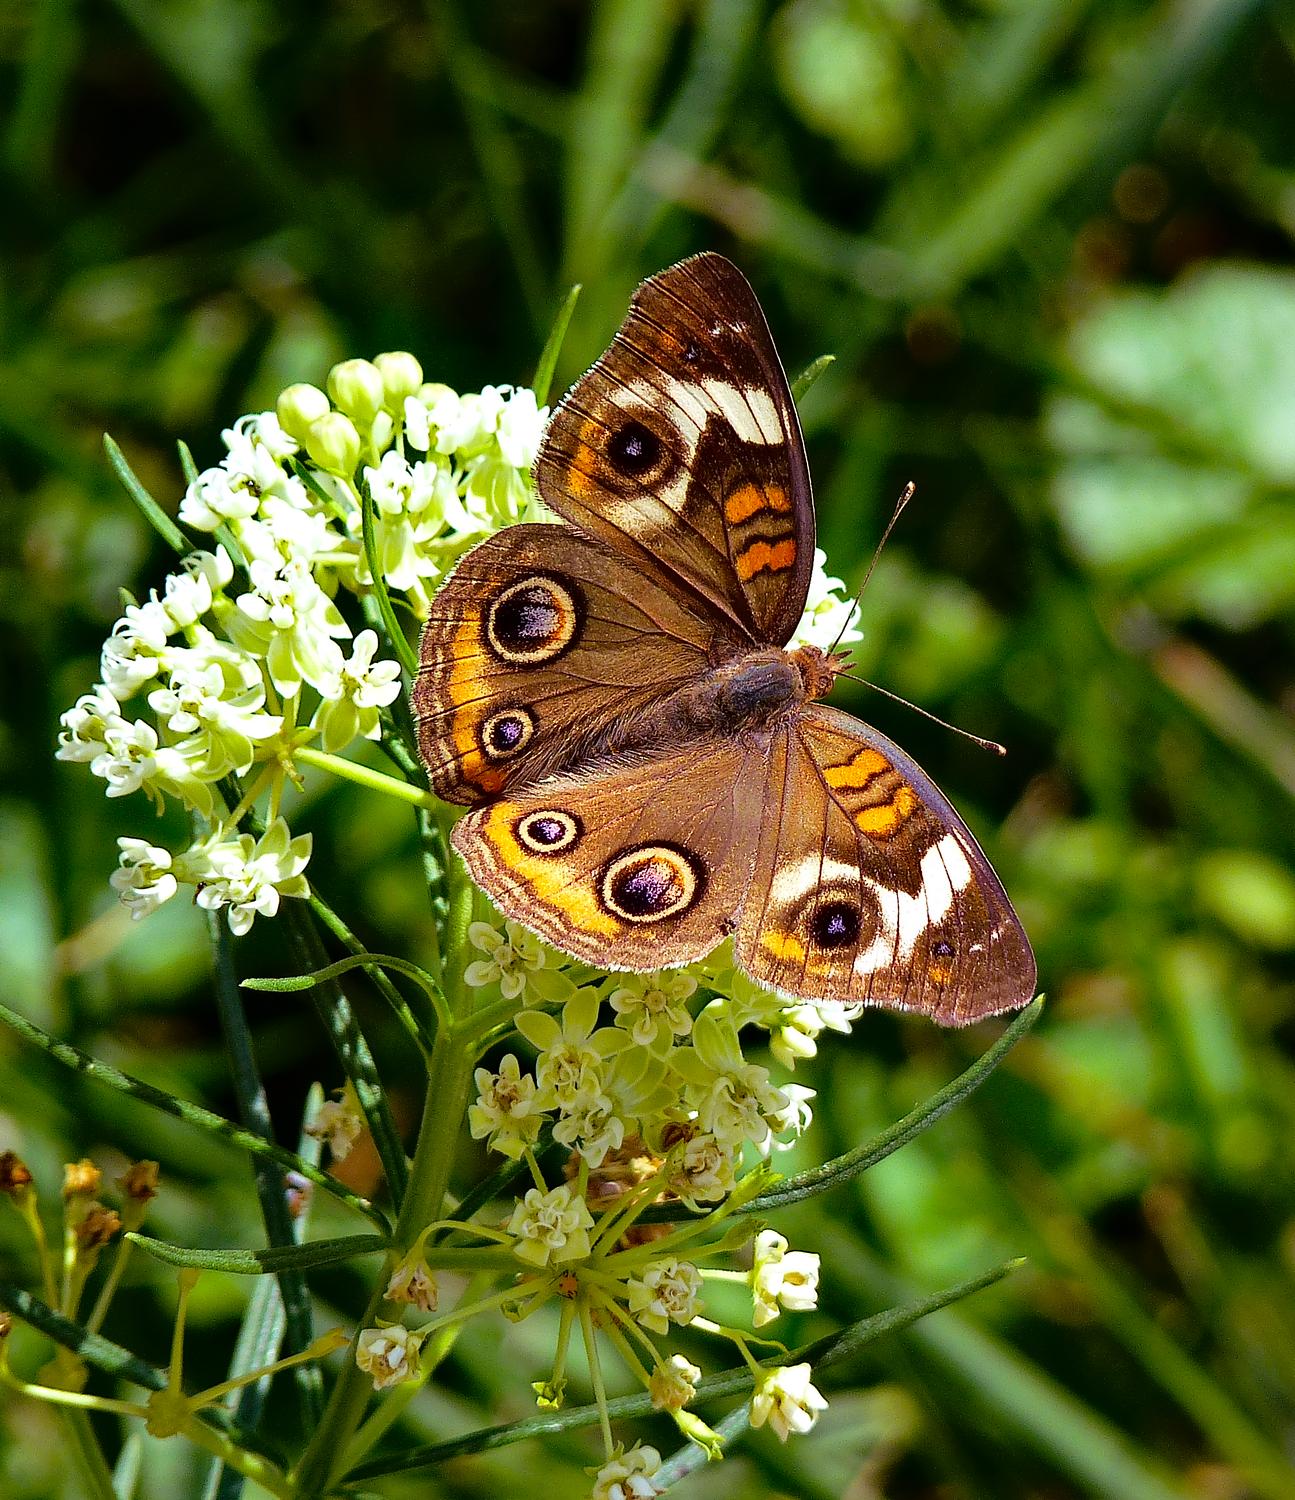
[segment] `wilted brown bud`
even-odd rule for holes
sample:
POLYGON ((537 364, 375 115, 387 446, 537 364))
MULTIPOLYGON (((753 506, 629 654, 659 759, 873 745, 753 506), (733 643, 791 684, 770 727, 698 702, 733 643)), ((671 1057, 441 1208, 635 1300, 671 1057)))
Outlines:
POLYGON ((102 1177, 100 1170, 89 1158, 84 1158, 78 1163, 69 1163, 64 1165, 63 1199, 67 1201, 77 1197, 95 1197, 99 1191, 102 1177))
POLYGON ((117 1179, 117 1184, 125 1196, 138 1203, 146 1203, 158 1195, 159 1165, 156 1161, 142 1160, 132 1164, 125 1174, 117 1179))
POLYGON ((90 1206, 87 1212, 76 1226, 75 1233, 79 1254, 97 1252, 110 1242, 122 1229, 122 1220, 115 1211, 96 1203, 90 1206))
POLYGON ((16 1153, 10 1150, 0 1154, 0 1191, 15 1198, 33 1182, 32 1174, 16 1153))

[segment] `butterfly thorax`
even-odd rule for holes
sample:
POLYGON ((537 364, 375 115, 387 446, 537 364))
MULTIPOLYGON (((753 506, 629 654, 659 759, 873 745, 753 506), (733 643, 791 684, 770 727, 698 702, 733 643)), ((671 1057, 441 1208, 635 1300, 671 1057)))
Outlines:
POLYGON ((715 736, 740 736, 772 728, 794 716, 810 700, 827 693, 842 665, 841 659, 810 645, 789 651, 774 647, 745 649, 719 662, 702 676, 667 695, 639 718, 623 726, 614 749, 631 749, 641 745, 674 746, 715 736))

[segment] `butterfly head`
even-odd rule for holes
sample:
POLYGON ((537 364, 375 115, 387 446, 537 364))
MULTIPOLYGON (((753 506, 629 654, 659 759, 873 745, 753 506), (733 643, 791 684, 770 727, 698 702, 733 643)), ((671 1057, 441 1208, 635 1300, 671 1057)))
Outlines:
POLYGON ((828 696, 837 677, 847 669, 849 662, 849 651, 826 651, 814 645, 803 645, 787 654, 800 672, 804 685, 804 695, 807 701, 828 696))

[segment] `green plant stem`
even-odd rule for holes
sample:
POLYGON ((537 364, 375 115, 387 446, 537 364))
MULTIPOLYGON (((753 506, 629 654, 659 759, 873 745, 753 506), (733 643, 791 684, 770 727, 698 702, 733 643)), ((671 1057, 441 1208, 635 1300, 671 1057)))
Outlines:
POLYGON ((95 1436, 88 1414, 83 1411, 64 1409, 60 1413, 62 1422, 69 1435, 85 1480, 87 1500, 116 1500, 110 1468, 95 1436))
POLYGON ((306 746, 296 746, 292 753, 294 761, 319 768, 373 791, 379 792, 419 807, 432 807, 437 802, 430 793, 396 777, 380 772, 354 761, 306 746))

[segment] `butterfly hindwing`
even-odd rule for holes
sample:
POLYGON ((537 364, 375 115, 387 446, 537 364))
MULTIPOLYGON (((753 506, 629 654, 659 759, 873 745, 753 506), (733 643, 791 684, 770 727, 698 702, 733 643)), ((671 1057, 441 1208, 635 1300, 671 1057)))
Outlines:
POLYGON ((540 493, 550 508, 645 568, 671 574, 728 618, 751 640, 781 645, 790 637, 803 611, 813 564, 814 528, 810 480, 794 402, 761 309, 745 277, 724 257, 704 253, 651 277, 641 285, 611 346, 554 411, 534 468, 540 493))
POLYGON ((468 814, 456 825, 453 840, 474 878, 501 910, 559 948, 598 967, 650 970, 699 960, 731 932, 748 880, 766 778, 767 749, 716 737, 678 750, 590 766, 587 770, 548 778, 468 814))
POLYGON ((1000 883, 969 830, 941 793, 908 756, 876 730, 839 711, 811 703, 776 736, 769 767, 769 786, 752 881, 736 938, 738 961, 756 980, 803 999, 859 1002, 921 1012, 945 1024, 962 1024, 1028 1003, 1034 992, 1035 964, 1027 939, 1000 883))
POLYGON ((433 790, 445 800, 472 805, 497 795, 516 780, 527 781, 597 750, 615 729, 706 669, 716 626, 678 591, 647 580, 631 564, 608 555, 602 545, 559 525, 530 524, 510 527, 467 553, 435 596, 422 638, 420 668, 411 697, 421 752, 433 790))

